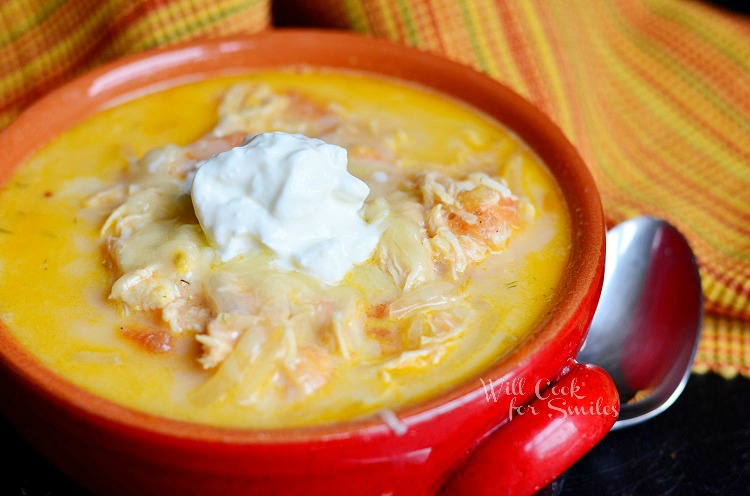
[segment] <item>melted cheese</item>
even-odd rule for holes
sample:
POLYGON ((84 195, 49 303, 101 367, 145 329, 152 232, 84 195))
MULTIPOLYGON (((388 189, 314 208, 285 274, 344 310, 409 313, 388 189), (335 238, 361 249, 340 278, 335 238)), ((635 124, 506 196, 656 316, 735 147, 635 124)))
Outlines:
MULTIPOLYGON (((542 318, 562 276, 570 251, 570 227, 563 200, 548 170, 511 133, 479 113, 444 97, 394 82, 348 74, 276 72, 234 77, 187 85, 142 98, 105 111, 59 136, 14 174, 0 194, 0 316, 20 342, 54 370, 92 392, 130 407, 173 418, 225 426, 280 427, 332 422, 367 415, 420 401, 479 373, 530 333, 542 318), (166 144, 187 145, 218 124, 228 134, 243 124, 237 114, 216 115, 218 100, 238 82, 262 83, 277 92, 293 91, 364 123, 365 143, 350 150, 350 172, 369 184, 373 194, 386 194, 392 177, 428 169, 457 178, 481 169, 505 179, 511 192, 529 199, 535 218, 514 235, 503 251, 465 269, 460 279, 464 305, 450 313, 437 311, 446 299, 404 299, 394 280, 366 267, 351 272, 339 286, 328 289, 330 297, 344 302, 354 291, 373 304, 371 309, 353 308, 354 312, 370 311, 369 330, 380 338, 381 353, 399 319, 424 302, 434 306, 436 318, 452 319, 451 328, 461 328, 455 339, 433 343, 427 338, 419 349, 393 349, 374 360, 369 355, 345 361, 317 392, 287 401, 260 402, 247 387, 216 398, 211 392, 216 376, 197 365, 198 347, 190 337, 177 337, 170 353, 152 353, 125 337, 124 329, 164 327, 151 311, 124 314, 108 299, 114 276, 103 266, 99 232, 108 212, 84 207, 88 198, 120 180, 130 160, 166 144), (377 302, 397 300, 390 321, 377 315, 377 302)), ((160 242, 162 232, 140 235, 141 250, 156 246, 155 254, 179 265, 172 252, 160 242)), ((258 260, 227 264, 219 270, 253 281, 263 255, 258 260)), ((178 236, 199 244, 200 233, 183 229, 178 236)), ((262 129, 316 134, 312 129, 262 129)), ((303 363, 314 363, 324 357, 308 355, 303 363)), ((337 328, 347 329, 345 311, 337 328)), ((321 121, 316 124, 322 129, 331 123, 321 121)), ((398 330, 408 338, 409 329, 398 330)), ((439 286, 432 293, 443 294, 439 286)))

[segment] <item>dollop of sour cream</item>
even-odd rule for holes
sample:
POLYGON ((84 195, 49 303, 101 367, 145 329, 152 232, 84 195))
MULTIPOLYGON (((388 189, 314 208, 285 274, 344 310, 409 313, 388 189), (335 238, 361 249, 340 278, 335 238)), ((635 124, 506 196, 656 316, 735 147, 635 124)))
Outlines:
POLYGON ((343 148, 297 134, 274 132, 248 137, 242 145, 208 159, 199 166, 193 179, 191 190, 192 201, 198 219, 209 241, 223 261, 254 254, 266 247, 272 251, 275 265, 287 270, 299 270, 330 284, 337 284, 353 266, 369 258, 382 234, 382 226, 365 223, 360 211, 369 192, 368 186, 347 171, 347 152, 343 148))

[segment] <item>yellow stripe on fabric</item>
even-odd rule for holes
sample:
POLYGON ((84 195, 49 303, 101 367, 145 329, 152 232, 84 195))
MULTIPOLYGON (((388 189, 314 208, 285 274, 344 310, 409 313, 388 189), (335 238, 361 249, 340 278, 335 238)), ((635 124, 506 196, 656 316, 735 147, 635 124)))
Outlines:
POLYGON ((6 112, 4 113, 0 113, 0 129, 4 128, 12 122, 18 114, 15 112, 6 112))
MULTIPOLYGON (((711 189, 704 176, 689 167, 682 167, 678 170, 668 166, 668 170, 661 167, 649 167, 649 170, 661 179, 655 185, 647 176, 642 179, 648 195, 660 195, 659 201, 682 201, 687 202, 683 211, 689 210, 692 217, 703 217, 699 223, 692 223, 691 228, 700 231, 712 240, 717 249, 722 247, 723 243, 719 242, 714 236, 707 236, 707 231, 702 230, 702 224, 713 228, 726 226, 720 239, 724 241, 728 240, 737 228, 743 227, 742 218, 737 218, 731 225, 728 212, 718 223, 713 216, 718 208, 713 202, 719 198, 712 200, 701 194, 702 189, 710 190, 720 197, 721 190, 711 189), (683 181, 690 181, 689 188, 696 193, 690 199, 681 194, 684 190, 672 188, 675 183, 675 174, 679 174, 683 181), (666 194, 665 187, 674 189, 671 194, 666 194), (695 208, 695 204, 705 206, 702 208, 695 208), (709 214, 709 209, 714 211, 713 215, 709 214)), ((655 134, 659 129, 669 129, 671 109, 660 100, 648 94, 650 88, 644 86, 641 91, 633 91, 631 95, 642 107, 650 106, 655 111, 647 115, 632 115, 624 114, 618 117, 626 120, 629 134, 639 141, 633 143, 624 136, 622 145, 641 152, 643 163, 629 168, 634 170, 643 171, 642 164, 652 162, 655 157, 661 164, 668 164, 675 159, 674 152, 663 148, 661 137, 655 134)), ((679 126, 670 130, 673 135, 683 137, 684 147, 674 149, 689 157, 691 153, 691 140, 696 137, 695 133, 685 135, 685 131, 679 126)), ((740 246, 726 253, 742 259, 750 260, 750 255, 737 251, 747 247, 740 246)), ((729 204, 734 204, 738 209, 743 207, 742 202, 734 198, 729 204)), ((632 77, 625 69, 618 74, 622 78, 632 77)), ((637 80, 630 79, 625 83, 637 84, 637 80)))
POLYGON ((440 55, 473 67, 478 68, 476 58, 470 37, 470 34, 463 20, 460 3, 450 0, 430 0, 428 6, 432 8, 432 13, 435 19, 437 25, 436 29, 441 31, 442 46, 445 46, 444 51, 435 51, 440 55))
POLYGON ((432 7, 431 2, 425 1, 411 3, 412 15, 411 13, 412 21, 419 40, 418 45, 422 49, 438 53, 444 52, 442 41, 437 27, 435 23, 436 19, 431 15, 430 10, 432 7))
POLYGON ((714 309, 714 311, 719 311, 729 316, 741 318, 748 318, 748 300, 740 296, 735 289, 731 288, 711 275, 704 275, 703 280, 703 288, 705 297, 709 300, 709 307, 714 309), (736 309, 736 314, 731 310, 736 309))
POLYGON ((641 57, 641 66, 658 70, 662 69, 664 74, 672 77, 673 81, 681 85, 676 91, 689 91, 696 94, 686 95, 683 100, 689 99, 694 102, 700 102, 706 100, 711 100, 714 104, 705 107, 715 113, 710 117, 722 119, 729 116, 730 112, 734 117, 733 124, 743 125, 747 122, 746 118, 739 113, 720 97, 716 94, 715 89, 711 87, 695 73, 686 69, 655 40, 650 40, 640 33, 619 16, 617 20, 623 28, 632 34, 642 53, 647 53, 654 58, 641 57))
MULTIPOLYGON (((212 26, 212 30, 205 33, 209 35, 232 35, 240 33, 253 33, 265 29, 269 26, 269 18, 270 14, 264 6, 259 4, 243 12, 229 16, 212 26)), ((196 33, 197 36, 203 33, 196 33)))
MULTIPOLYGON (((689 124, 682 126, 674 126, 674 119, 679 119, 680 111, 671 106, 657 95, 651 86, 644 84, 623 64, 623 70, 618 76, 633 88, 638 87, 640 91, 632 91, 633 103, 639 107, 651 109, 647 114, 623 113, 622 117, 630 120, 629 132, 633 136, 637 136, 644 152, 643 161, 636 166, 641 170, 650 170, 661 178, 657 184, 651 184, 648 180, 644 181, 650 195, 663 193, 665 187, 670 188, 675 184, 675 177, 680 177, 685 181, 691 181, 690 189, 694 194, 687 198, 681 190, 676 190, 672 196, 662 195, 658 202, 666 201, 673 202, 681 200, 687 202, 689 217, 702 218, 697 222, 691 222, 691 227, 705 236, 713 245, 727 254, 743 260, 750 260, 750 253, 745 253, 747 245, 723 247, 724 242, 730 241, 735 229, 745 227, 742 217, 724 208, 722 218, 714 218, 708 214, 709 209, 715 211, 722 209, 704 195, 702 190, 711 191, 716 199, 734 207, 738 212, 747 207, 741 198, 722 196, 723 189, 714 187, 699 173, 692 166, 675 168, 668 165, 666 169, 649 165, 649 155, 659 158, 665 164, 676 161, 676 153, 685 156, 685 160, 689 160, 691 154, 705 153, 703 146, 713 148, 699 129, 685 129, 689 124), (659 141, 655 141, 655 134, 660 130, 668 130, 673 136, 681 138, 682 144, 670 150, 663 147, 659 141), (711 235, 702 226, 720 233, 718 237, 711 235), (695 204, 704 205, 704 209, 694 208, 695 204)), ((738 160, 719 149, 714 149, 715 156, 721 155, 725 161, 738 160)), ((629 140, 621 146, 633 146, 629 140)), ((685 165, 684 161, 674 165, 685 165)))
POLYGON ((707 316, 704 320, 703 335, 697 351, 696 358, 693 370, 698 373, 715 372, 727 378, 733 378, 739 374, 750 378, 750 322, 740 322, 713 316, 707 316))
POLYGON ((212 13, 216 19, 220 20, 248 9, 264 8, 265 4, 264 0, 234 0, 222 1, 220 5, 211 5, 208 11, 197 11, 189 15, 180 15, 184 9, 186 4, 179 0, 161 5, 141 18, 121 35, 118 45, 128 44, 128 52, 139 51, 162 44, 168 44, 187 39, 209 25, 207 12, 212 13))
POLYGON ((531 40, 531 46, 537 55, 540 62, 540 70, 543 75, 543 79, 550 91, 555 112, 555 121, 569 136, 573 128, 573 120, 570 108, 570 100, 566 93, 566 82, 562 79, 560 67, 564 64, 564 60, 554 60, 551 44, 556 42, 552 38, 553 34, 545 31, 541 21, 537 19, 540 11, 546 8, 544 4, 538 4, 534 5, 530 2, 519 2, 518 5, 525 19, 524 25, 528 27, 531 40))
POLYGON ((477 67, 498 79, 512 88, 520 94, 528 97, 529 89, 521 76, 519 68, 512 56, 502 35, 497 8, 494 3, 488 0, 478 0, 474 2, 460 3, 461 9, 461 15, 466 27, 466 31, 474 53, 477 67))
POLYGON ((711 101, 724 112, 733 122, 739 126, 747 123, 747 117, 739 112, 728 102, 722 98, 697 75, 684 69, 674 57, 666 52, 659 44, 651 41, 629 23, 625 21, 625 16, 621 10, 616 10, 616 3, 603 2, 604 6, 610 8, 612 12, 607 18, 616 22, 629 33, 629 38, 636 42, 643 51, 653 57, 653 61, 658 61, 671 68, 677 73, 685 78, 689 86, 695 86, 703 99, 711 101))
POLYGON ((487 27, 479 36, 484 35, 484 45, 490 54, 490 74, 502 78, 503 82, 525 97, 529 97, 530 93, 528 86, 521 74, 520 68, 514 58, 512 52, 513 47, 509 46, 504 35, 504 31, 501 25, 499 7, 493 0, 477 0, 477 4, 481 9, 481 13, 477 14, 479 24, 487 27))
POLYGON ((686 9, 679 3, 651 2, 643 2, 644 6, 654 15, 664 22, 673 22, 686 27, 697 37, 701 38, 705 43, 720 51, 722 55, 747 71, 750 71, 750 57, 743 56, 737 48, 747 44, 747 33, 737 32, 731 34, 727 31, 736 28, 736 22, 722 22, 715 12, 711 12, 711 7, 696 4, 696 8, 686 9), (713 22, 722 24, 720 28, 712 26, 706 19, 706 14, 711 15, 713 22), (737 42, 731 44, 730 39, 737 42))
MULTIPOLYGON (((658 95, 651 95, 653 98, 642 99, 642 105, 638 107, 644 110, 635 116, 638 120, 638 127, 634 134, 638 135, 642 133, 650 140, 653 135, 640 130, 650 121, 643 115, 654 105, 660 107, 648 115, 653 119, 660 120, 665 125, 656 128, 665 129, 669 129, 673 125, 675 121, 679 121, 679 115, 670 108, 665 107, 663 102, 658 95), (673 120, 667 120, 664 113, 670 113, 673 120)), ((634 75, 628 65, 624 64, 616 57, 605 57, 616 63, 620 70, 616 72, 620 78, 627 76, 630 78, 628 82, 633 88, 638 87, 639 91, 631 91, 627 93, 634 97, 638 97, 640 94, 652 92, 652 87, 641 83, 637 75, 634 75)), ((665 150, 661 143, 655 143, 654 147, 644 147, 652 153, 663 154, 665 150)), ((693 180, 697 182, 696 187, 696 191, 701 191, 701 182, 705 183, 705 178, 699 175, 693 175, 693 180)), ((682 133, 682 127, 678 126, 674 133, 682 133)), ((672 178, 670 175, 664 183, 671 184, 672 178)), ((736 206, 741 208, 745 205, 739 200, 736 206)), ((690 173, 690 168, 683 168, 683 171, 690 173)), ((731 161, 732 157, 725 156, 726 159, 731 161)), ((670 160, 667 155, 664 160, 670 160)), ((708 221, 708 226, 712 223, 708 221)), ((676 198, 680 197, 679 193, 676 198)))
POLYGON ((478 22, 475 9, 470 9, 471 2, 459 2, 461 14, 465 24, 468 39, 472 47, 477 67, 484 71, 488 71, 492 74, 498 74, 497 69, 490 71, 490 62, 492 58, 487 48, 486 43, 481 43, 481 31, 477 25, 478 22))
MULTIPOLYGON (((629 165, 630 161, 622 155, 622 151, 613 140, 597 140, 596 129, 601 129, 602 125, 597 117, 601 114, 596 110, 604 108, 607 102, 600 102, 598 88, 594 88, 589 94, 589 98, 582 98, 584 109, 583 115, 586 128, 586 133, 590 141, 590 145, 587 150, 589 156, 594 158, 590 165, 597 165, 593 171, 598 180, 599 185, 604 187, 606 191, 614 191, 617 184, 618 197, 614 198, 610 195, 604 194, 603 199, 608 212, 619 215, 618 220, 623 220, 622 210, 627 208, 633 211, 649 211, 648 197, 640 201, 639 196, 640 191, 632 189, 631 184, 635 183, 632 179, 621 182, 617 180, 622 176, 615 171, 630 173, 629 165), (616 204, 612 201, 618 199, 620 203, 616 204)), ((589 32, 590 26, 594 26, 594 22, 581 22, 579 26, 579 33, 584 33, 583 39, 588 39, 596 57, 604 60, 604 54, 600 52, 605 41, 589 32)), ((578 88, 586 88, 591 83, 586 77, 587 69, 581 61, 576 70, 578 88)))
MULTIPOLYGON (((723 253, 743 260, 750 259, 750 255, 743 253, 741 247, 731 248, 728 243, 734 244, 735 240, 732 236, 733 230, 718 223, 716 217, 705 210, 706 200, 700 195, 695 195, 692 200, 694 204, 690 205, 690 200, 679 196, 681 189, 675 182, 675 176, 679 171, 655 167, 648 168, 657 179, 657 184, 646 175, 642 168, 630 166, 626 160, 622 165, 635 174, 640 174, 640 183, 642 187, 636 190, 641 199, 655 205, 650 208, 651 213, 659 212, 663 216, 675 218, 691 231, 696 233, 709 243, 712 248, 723 253), (696 204, 705 206, 702 208, 695 208, 696 204)), ((640 136, 640 140, 625 144, 632 152, 638 154, 645 162, 655 154, 663 161, 669 159, 669 154, 647 144, 650 136, 648 130, 644 133, 639 120, 624 118, 623 124, 626 131, 633 136, 640 136)), ((618 186, 624 186, 618 182, 618 186)))
MULTIPOLYGON (((728 37, 726 31, 719 34, 707 30, 705 20, 702 24, 703 28, 699 29, 692 23, 693 11, 682 12, 678 9, 655 9, 647 4, 648 12, 658 16, 661 24, 681 31, 675 35, 675 40, 688 39, 701 41, 690 54, 702 55, 702 65, 694 64, 700 72, 720 80, 731 79, 732 83, 743 81, 747 82, 747 77, 750 73, 750 33, 733 38, 728 37), (714 62, 724 58, 731 62, 722 64, 721 71, 706 71, 714 62), (669 12, 673 16, 666 16, 662 14, 662 10, 669 12)), ((742 99, 742 95, 738 92, 730 94, 733 100, 742 99)), ((723 81, 722 90, 730 90, 725 83, 729 81, 723 81)), ((688 45, 681 47, 686 50, 693 45, 688 45)))
POLYGON ((167 3, 158 7, 140 19, 126 30, 121 37, 128 46, 128 51, 141 51, 162 44, 168 44, 188 37, 194 20, 176 15, 177 11, 183 7, 178 1, 174 3, 167 3))
POLYGON ((33 28, 41 24, 51 16, 66 0, 53 0, 37 2, 33 3, 21 0, 11 1, 0 4, 0 19, 4 28, 0 33, 0 49, 14 42, 33 28))
POLYGON ((388 3, 392 0, 377 0, 379 5, 380 19, 384 22, 383 28, 385 29, 384 32, 389 39, 395 40, 399 39, 397 27, 388 7, 388 3))
POLYGON ((343 0, 344 11, 353 30, 360 32, 365 32, 369 31, 371 26, 368 22, 368 18, 365 14, 364 8, 362 3, 356 0, 343 0))
POLYGON ((402 18, 403 22, 404 30, 406 34, 406 42, 413 46, 420 46, 420 37, 415 28, 415 21, 410 10, 413 8, 408 0, 394 0, 393 2, 402 18))
MULTIPOLYGON (((674 177, 679 172, 646 165, 650 155, 655 154, 668 161, 670 155, 665 155, 657 149, 642 144, 643 138, 636 138, 642 132, 648 136, 649 130, 643 130, 642 121, 636 116, 626 116, 624 123, 627 138, 622 146, 630 148, 632 152, 641 153, 643 159, 638 166, 631 165, 627 159, 620 165, 626 168, 630 173, 640 177, 638 181, 627 181, 640 183, 641 187, 631 191, 643 201, 651 204, 650 213, 673 218, 677 215, 685 227, 701 236, 715 250, 734 255, 739 258, 747 258, 742 252, 730 249, 725 243, 733 243, 732 230, 721 230, 721 234, 717 235, 717 219, 701 208, 696 208, 688 203, 690 198, 682 198, 678 195, 679 190, 674 191, 674 177), (655 183, 644 175, 648 171, 651 175, 656 175, 660 179, 655 183), (690 210, 690 215, 684 215, 686 210, 690 210)), ((703 196, 697 195, 691 199, 700 204, 705 204, 703 196)), ((618 186, 625 190, 625 185, 617 181, 618 186)), ((621 172, 627 172, 624 168, 621 172)))
POLYGON ((87 41, 92 31, 100 27, 102 21, 108 15, 105 9, 94 10, 91 15, 84 18, 77 30, 67 34, 64 38, 57 41, 55 45, 50 47, 45 51, 40 52, 37 56, 21 67, 0 77, 0 93, 12 92, 34 80, 40 78, 44 72, 49 71, 63 60, 65 56, 70 56, 78 48, 87 41))
MULTIPOLYGON (((582 65, 584 58, 583 54, 588 54, 590 45, 578 43, 579 30, 564 29, 556 22, 547 21, 546 29, 557 34, 560 44, 557 48, 561 52, 569 47, 577 46, 581 57, 570 57, 566 59, 560 57, 560 66, 564 68, 569 63, 570 84, 568 88, 569 102, 575 126, 573 131, 569 136, 571 140, 577 147, 595 176, 600 176, 598 163, 593 157, 591 153, 592 148, 591 139, 592 134, 588 132, 591 111, 590 107, 593 102, 591 98, 583 98, 581 92, 588 92, 589 82, 583 75, 582 65)), ((548 2, 544 5, 550 9, 548 19, 557 20, 565 17, 559 8, 568 9, 564 5, 558 2, 548 2)), ((591 10, 583 10, 581 14, 580 22, 584 24, 590 21, 586 17, 591 10)), ((601 177, 598 182, 600 187, 604 186, 601 177)))

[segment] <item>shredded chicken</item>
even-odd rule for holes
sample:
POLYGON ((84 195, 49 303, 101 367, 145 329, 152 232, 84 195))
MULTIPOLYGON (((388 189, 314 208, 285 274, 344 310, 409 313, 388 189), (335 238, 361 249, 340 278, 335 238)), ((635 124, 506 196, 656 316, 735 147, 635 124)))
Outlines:
MULTIPOLYGON (((483 173, 472 173, 460 181, 435 171, 426 171, 414 177, 414 187, 419 194, 419 202, 397 199, 402 207, 391 214, 390 227, 386 230, 376 251, 376 256, 380 266, 406 292, 414 291, 418 286, 440 277, 447 272, 455 280, 470 267, 482 261, 488 254, 502 250, 515 229, 520 227, 519 205, 520 201, 502 182, 483 173)), ((533 207, 525 201, 526 212, 533 207)))
POLYGON ((172 331, 179 334, 186 332, 201 333, 205 331, 211 319, 211 312, 201 297, 192 298, 188 297, 186 298, 180 298, 163 307, 162 312, 162 318, 169 326, 172 331))
POLYGON ((479 172, 470 174, 464 179, 459 181, 433 171, 428 171, 420 174, 417 178, 417 186, 421 193, 425 210, 427 241, 436 262, 445 266, 454 280, 472 265, 482 261, 489 253, 500 251, 504 248, 514 229, 518 229, 521 224, 518 212, 519 198, 512 194, 504 183, 479 172))
POLYGON ((152 266, 127 273, 122 276, 114 283, 110 298, 121 301, 130 308, 137 311, 144 311, 160 309, 175 301, 179 294, 178 286, 161 277, 157 267, 152 266))
POLYGON ((276 92, 266 85, 238 85, 227 91, 219 108, 218 125, 208 134, 187 146, 167 145, 153 150, 131 163, 126 182, 92 195, 85 207, 109 214, 100 231, 108 265, 115 278, 109 298, 129 312, 154 312, 160 316, 169 338, 184 334, 193 335, 202 348, 199 364, 214 372, 212 378, 195 392, 195 401, 211 403, 234 391, 237 401, 254 405, 272 398, 292 402, 315 393, 332 378, 341 362, 360 361, 380 367, 384 379, 409 367, 425 367, 442 359, 456 343, 471 316, 460 290, 461 275, 491 253, 503 250, 513 232, 534 213, 531 204, 511 193, 503 180, 478 171, 459 179, 430 169, 409 176, 394 159, 396 149, 410 137, 399 130, 377 129, 377 121, 361 122, 336 105, 323 105, 295 92, 276 92), (268 268, 249 273, 232 271, 231 262, 217 267, 217 261, 196 220, 187 191, 192 175, 203 160, 240 144, 249 134, 279 130, 302 133, 348 146, 353 169, 378 174, 363 212, 366 219, 387 225, 367 269, 377 276, 369 279, 395 289, 400 296, 378 303, 376 311, 354 293, 343 296, 322 291, 308 280, 268 268), (376 135, 388 137, 380 142, 373 141, 376 135))
POLYGON ((206 333, 195 336, 196 338, 204 347, 204 354, 199 360, 204 368, 211 368, 215 367, 223 361, 232 352, 235 343, 240 335, 258 328, 260 324, 260 318, 255 315, 249 315, 234 313, 219 313, 214 319, 209 322, 206 333))
POLYGON ((181 204, 177 200, 180 193, 173 187, 167 186, 162 188, 152 187, 144 189, 132 188, 124 202, 112 212, 102 227, 102 234, 116 238, 126 238, 147 225, 155 221, 175 217, 181 204))
POLYGON ((440 361, 455 345, 466 327, 466 323, 471 319, 473 312, 462 301, 457 301, 453 305, 441 312, 421 313, 415 315, 410 324, 410 335, 419 336, 417 344, 383 363, 378 372, 383 379, 389 382, 394 374, 406 369, 413 368, 427 367, 440 361))
MULTIPOLYGON (((397 212, 391 216, 389 226, 382 235, 380 242, 376 249, 375 256, 383 270, 392 276, 397 285, 408 291, 425 282, 433 279, 436 274, 430 248, 425 242, 424 228, 410 216, 397 212)), ((422 210, 421 205, 414 204, 417 210, 422 210)))
POLYGON ((298 133, 310 136, 321 136, 334 131, 342 122, 335 109, 322 105, 295 92, 279 94, 266 85, 236 85, 227 92, 219 108, 219 122, 212 132, 215 137, 224 137, 235 133, 256 134, 262 132, 283 131, 289 133, 298 133))

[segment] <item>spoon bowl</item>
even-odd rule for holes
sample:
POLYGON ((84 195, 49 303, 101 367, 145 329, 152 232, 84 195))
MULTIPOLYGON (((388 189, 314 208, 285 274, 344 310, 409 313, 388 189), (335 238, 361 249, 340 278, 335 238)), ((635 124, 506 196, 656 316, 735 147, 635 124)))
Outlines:
POLYGON ((693 251, 678 230, 665 221, 651 217, 638 217, 622 223, 609 231, 606 240, 607 247, 603 290, 588 336, 578 356, 579 361, 599 365, 607 371, 615 382, 621 401, 620 415, 612 430, 642 422, 664 411, 677 399, 686 384, 699 341, 703 314, 703 299, 699 272, 693 251))

